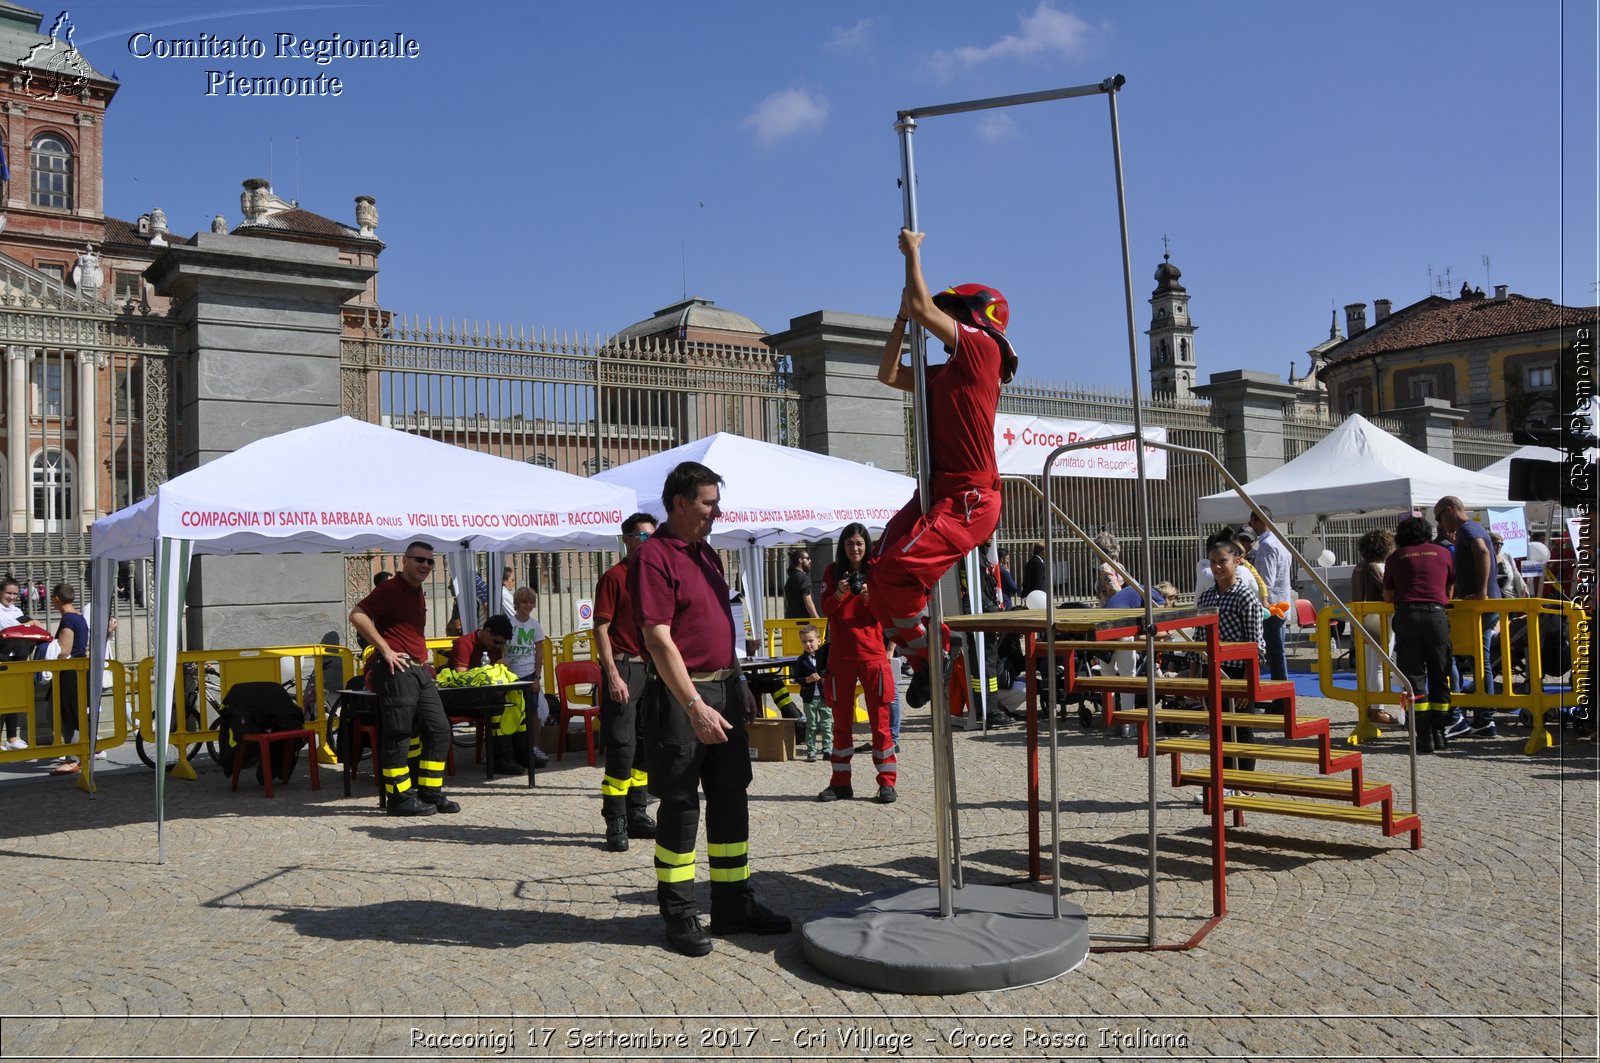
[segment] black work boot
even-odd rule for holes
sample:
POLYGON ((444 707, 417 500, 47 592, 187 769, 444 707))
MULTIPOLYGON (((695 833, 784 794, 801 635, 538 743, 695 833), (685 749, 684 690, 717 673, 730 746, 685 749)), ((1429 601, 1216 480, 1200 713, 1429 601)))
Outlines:
POLYGON ((789 917, 772 911, 759 903, 751 892, 745 891, 732 897, 719 898, 714 891, 712 900, 710 929, 713 934, 722 935, 745 933, 763 935, 786 934, 792 930, 792 922, 789 917))
POLYGON ((604 850, 612 852, 626 852, 629 847, 629 834, 626 818, 619 816, 605 816, 605 822, 606 830, 604 842, 604 850))
POLYGON ((525 774, 527 769, 526 763, 518 763, 513 739, 511 735, 495 734, 492 740, 490 752, 492 772, 497 775, 502 774, 510 775, 525 774))
POLYGON ((693 957, 708 955, 713 949, 713 942, 695 912, 682 916, 665 916, 667 938, 672 948, 682 954, 693 957))
POLYGON ((633 806, 628 809, 626 817, 626 836, 635 839, 654 839, 657 834, 657 825, 655 821, 648 813, 645 807, 633 806))
POLYGON ((401 795, 390 795, 387 802, 387 814, 393 816, 432 816, 439 810, 431 804, 421 801, 415 792, 408 791, 401 795))
POLYGON ((1432 754, 1435 750, 1436 741, 1442 744, 1443 740, 1442 734, 1436 738, 1433 728, 1433 720, 1436 714, 1432 712, 1418 713, 1415 731, 1416 735, 1416 749, 1419 754, 1432 754))
POLYGON ((905 694, 905 704, 911 708, 918 709, 928 704, 931 697, 931 687, 930 670, 925 660, 916 667, 905 694))
POLYGON ((819 793, 817 800, 821 802, 830 802, 840 800, 848 800, 853 798, 853 788, 849 785, 840 786, 830 785, 819 793))
POLYGON ((436 812, 450 814, 459 813, 461 809, 460 804, 448 798, 441 789, 417 788, 416 795, 418 800, 432 807, 436 812))

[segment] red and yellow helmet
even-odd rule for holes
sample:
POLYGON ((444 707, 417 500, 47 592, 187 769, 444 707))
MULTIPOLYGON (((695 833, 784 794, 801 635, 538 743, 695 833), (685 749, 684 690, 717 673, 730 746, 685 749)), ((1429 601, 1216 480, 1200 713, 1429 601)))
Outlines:
POLYGON ((1018 364, 1017 356, 1005 334, 1009 321, 1009 304, 1001 292, 989 286, 974 283, 949 287, 933 296, 934 304, 958 320, 984 330, 994 337, 1002 350, 1001 381, 1008 384, 1013 378, 1018 364))
POLYGON ((963 284, 945 289, 933 296, 934 304, 957 318, 975 326, 992 328, 1004 335, 1009 321, 1009 308, 1007 300, 997 289, 981 284, 963 284))

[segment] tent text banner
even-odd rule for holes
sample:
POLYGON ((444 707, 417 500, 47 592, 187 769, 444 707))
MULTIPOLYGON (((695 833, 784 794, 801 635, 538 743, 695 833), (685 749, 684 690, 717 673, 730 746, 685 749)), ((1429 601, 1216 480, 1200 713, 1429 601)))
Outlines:
MULTIPOLYGON (((1132 426, 1079 420, 1052 419, 999 413, 996 418, 994 442, 999 470, 1002 474, 1038 475, 1049 453, 1059 447, 1084 440, 1132 433, 1132 426)), ((1134 478, 1137 474, 1136 456, 1132 440, 1078 450, 1059 456, 1052 468, 1052 475, 1109 478, 1134 478)), ((1147 446, 1145 460, 1148 478, 1167 479, 1167 451, 1147 446)), ((1146 427, 1146 439, 1162 442, 1168 441, 1165 427, 1146 427)))

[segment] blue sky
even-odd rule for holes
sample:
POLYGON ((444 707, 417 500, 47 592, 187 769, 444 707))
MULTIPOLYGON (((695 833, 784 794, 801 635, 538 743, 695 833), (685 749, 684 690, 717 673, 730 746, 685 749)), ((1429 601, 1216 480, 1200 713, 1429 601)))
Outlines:
MULTIPOLYGON (((1340 4, 987 2, 898 4, 580 3, 188 4, 128 2, 71 4, 79 50, 122 83, 107 120, 107 212, 129 219, 160 205, 177 232, 204 230, 218 211, 237 223, 240 181, 259 174, 308 209, 350 222, 356 193, 378 198, 382 303, 400 313, 592 334, 613 332, 688 294, 711 298, 774 331, 818 308, 892 315, 900 286, 897 109, 1091 83, 1121 72, 1129 81, 1119 97, 1140 352, 1163 235, 1191 293, 1201 375, 1241 367, 1281 373, 1327 335, 1331 309, 1387 297, 1399 308, 1427 295, 1432 273, 1572 304, 1596 303, 1596 17, 1592 1, 1348 0, 1340 4), (277 34, 413 38, 417 59, 311 61, 271 55, 277 34), (206 96, 210 69, 252 76, 339 76, 343 95, 289 99, 206 96), (158 38, 258 38, 270 53, 264 60, 136 58, 128 40, 141 29, 158 38)), ((984 281, 1007 293, 1024 378, 1127 389, 1127 349, 1107 102, 1099 97, 925 120, 915 138, 929 282, 984 281)))

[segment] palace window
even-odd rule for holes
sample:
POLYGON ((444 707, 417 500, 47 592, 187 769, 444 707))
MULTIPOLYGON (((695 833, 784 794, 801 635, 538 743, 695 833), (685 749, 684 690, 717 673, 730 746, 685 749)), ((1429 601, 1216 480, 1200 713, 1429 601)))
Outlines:
POLYGON ((143 281, 141 272, 125 270, 115 270, 114 275, 114 299, 117 304, 141 301, 143 294, 143 281))
POLYGON ((70 457, 59 449, 47 448, 37 453, 32 464, 32 515, 34 519, 48 523, 67 521, 72 518, 74 498, 74 474, 70 457))
POLYGON ((30 165, 30 201, 33 206, 69 210, 73 208, 73 160, 71 146, 60 137, 53 134, 45 134, 35 138, 32 147, 30 165))
POLYGON ((72 392, 69 366, 60 355, 46 355, 30 363, 29 370, 33 415, 40 417, 60 417, 71 413, 72 392))
POLYGON ((1526 386, 1530 389, 1549 388, 1554 386, 1554 368, 1550 366, 1539 366, 1537 367, 1529 367, 1526 371, 1526 386))

